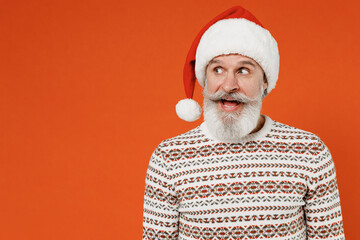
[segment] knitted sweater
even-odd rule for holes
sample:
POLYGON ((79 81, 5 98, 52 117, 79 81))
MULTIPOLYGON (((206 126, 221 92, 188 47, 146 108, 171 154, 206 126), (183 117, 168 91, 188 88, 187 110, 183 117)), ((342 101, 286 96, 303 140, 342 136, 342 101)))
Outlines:
POLYGON ((152 154, 147 172, 144 203, 143 239, 266 239, 289 240, 322 239, 340 240, 345 239, 343 229, 340 202, 333 160, 328 149, 317 135, 274 121, 265 115, 265 125, 257 132, 249 135, 240 143, 225 143, 217 140, 210 134, 205 123, 188 132, 162 142, 152 154))

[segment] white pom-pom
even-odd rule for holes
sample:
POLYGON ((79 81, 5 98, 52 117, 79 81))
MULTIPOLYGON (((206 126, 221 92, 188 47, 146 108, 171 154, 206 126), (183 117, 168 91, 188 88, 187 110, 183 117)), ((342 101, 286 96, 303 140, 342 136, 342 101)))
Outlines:
POLYGON ((180 118, 183 120, 190 122, 197 120, 201 117, 202 110, 200 106, 195 100, 191 99, 187 98, 189 99, 183 99, 178 102, 176 106, 176 112, 179 118, 180 118))

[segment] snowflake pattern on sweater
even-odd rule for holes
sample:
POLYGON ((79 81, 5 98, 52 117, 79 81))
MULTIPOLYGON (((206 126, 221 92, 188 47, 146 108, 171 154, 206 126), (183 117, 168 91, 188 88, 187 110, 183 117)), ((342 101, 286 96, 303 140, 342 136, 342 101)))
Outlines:
POLYGON ((246 137, 241 143, 224 143, 213 138, 209 132, 205 123, 188 132, 162 142, 156 149, 151 157, 146 177, 143 226, 143 239, 253 239, 301 240, 310 239, 323 239, 340 240, 345 239, 342 223, 341 209, 334 164, 329 151, 323 142, 316 135, 272 120, 265 115, 265 124, 259 131, 246 137))

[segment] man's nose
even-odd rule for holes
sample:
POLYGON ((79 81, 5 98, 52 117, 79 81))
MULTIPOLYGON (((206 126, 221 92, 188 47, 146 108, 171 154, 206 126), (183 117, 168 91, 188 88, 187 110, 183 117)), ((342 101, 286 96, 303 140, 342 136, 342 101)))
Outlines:
POLYGON ((234 75, 235 74, 229 73, 226 76, 222 85, 223 90, 228 93, 230 93, 238 91, 240 87, 238 81, 234 75))

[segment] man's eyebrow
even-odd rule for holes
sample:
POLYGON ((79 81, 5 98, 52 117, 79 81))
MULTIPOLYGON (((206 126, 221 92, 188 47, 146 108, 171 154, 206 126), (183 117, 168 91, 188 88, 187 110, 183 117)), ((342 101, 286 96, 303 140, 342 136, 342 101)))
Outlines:
POLYGON ((250 65, 254 67, 255 69, 256 65, 251 61, 245 60, 237 62, 240 63, 244 65, 250 65))
POLYGON ((208 65, 213 64, 221 63, 222 61, 214 59, 213 59, 209 61, 208 65))

